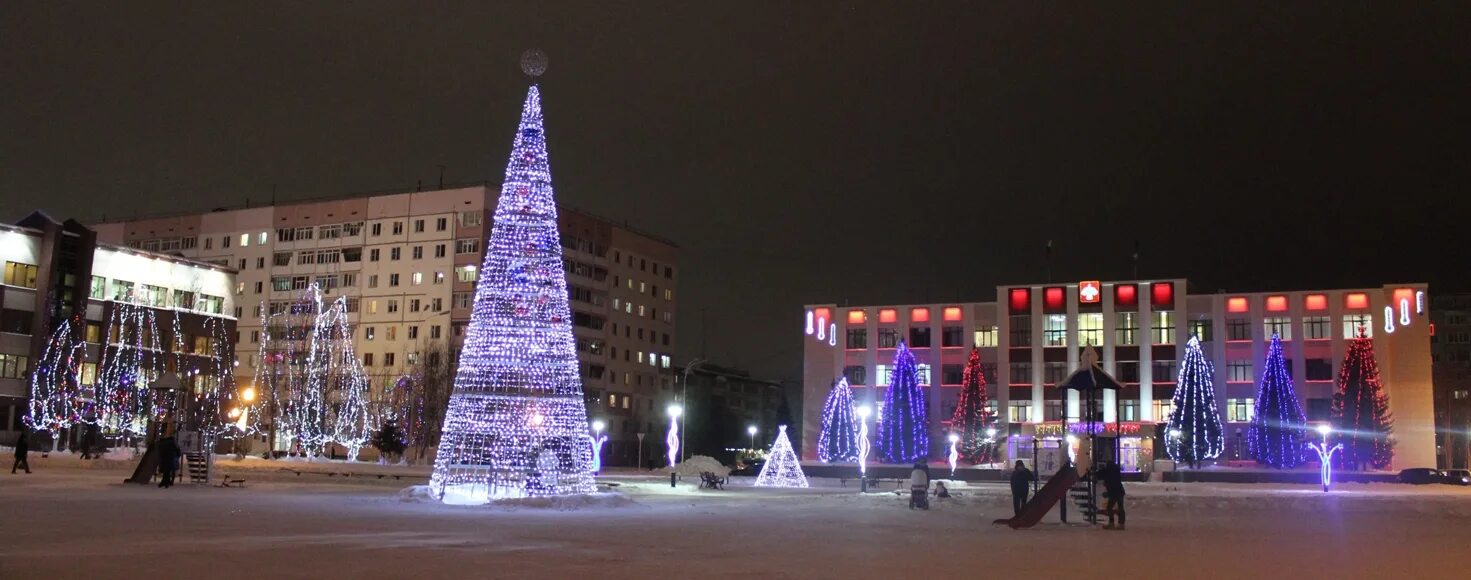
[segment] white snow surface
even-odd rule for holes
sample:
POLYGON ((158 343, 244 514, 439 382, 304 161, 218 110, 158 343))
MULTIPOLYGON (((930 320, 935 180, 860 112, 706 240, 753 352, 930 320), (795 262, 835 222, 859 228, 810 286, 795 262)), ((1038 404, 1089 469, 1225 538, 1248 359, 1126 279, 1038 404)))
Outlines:
POLYGON ((754 488, 750 477, 735 477, 727 490, 699 490, 691 479, 670 488, 667 472, 623 472, 599 478, 601 493, 575 498, 548 498, 477 507, 449 506, 433 501, 413 482, 287 472, 277 480, 270 461, 245 473, 245 489, 180 485, 168 490, 120 483, 131 471, 130 464, 33 458, 34 475, 0 474, 0 509, 14 533, 0 544, 0 578, 100 578, 146 576, 173 578, 752 578, 831 579, 1100 577, 1157 578, 1462 578, 1471 561, 1463 536, 1471 526, 1471 487, 1343 484, 1326 494, 1311 485, 1128 484, 1129 531, 1059 524, 1055 508, 1036 529, 1014 530, 990 523, 1011 513, 1005 484, 951 484, 953 499, 932 499, 930 511, 907 510, 907 494, 889 484, 864 495, 831 479, 813 478, 808 489, 754 488))

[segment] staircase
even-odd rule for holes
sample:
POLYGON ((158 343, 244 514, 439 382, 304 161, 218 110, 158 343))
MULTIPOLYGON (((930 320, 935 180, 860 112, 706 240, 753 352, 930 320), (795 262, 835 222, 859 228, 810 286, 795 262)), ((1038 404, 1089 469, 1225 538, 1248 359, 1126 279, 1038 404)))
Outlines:
POLYGON ((208 485, 210 477, 210 458, 208 453, 188 453, 185 455, 190 479, 191 483, 208 485))
POLYGON ((1098 524, 1099 509, 1096 500, 1094 476, 1090 473, 1084 477, 1079 479, 1069 491, 1069 496, 1085 520, 1092 524, 1098 524))

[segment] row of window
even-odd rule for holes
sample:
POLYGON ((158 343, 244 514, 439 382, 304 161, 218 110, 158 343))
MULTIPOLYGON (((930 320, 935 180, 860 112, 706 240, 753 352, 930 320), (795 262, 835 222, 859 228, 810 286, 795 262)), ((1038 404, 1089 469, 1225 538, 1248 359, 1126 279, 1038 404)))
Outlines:
MULTIPOLYGON (((657 307, 647 307, 644 305, 636 305, 631 301, 624 301, 615 297, 613 300, 613 310, 622 312, 626 314, 655 319, 659 319, 661 316, 657 307)), ((662 315, 662 321, 666 323, 672 323, 672 312, 666 309, 662 315)))
MULTIPOLYGON (((1329 358, 1304 359, 1304 378, 1308 381, 1333 381, 1333 364, 1329 358)), ((1254 381, 1252 360, 1229 360, 1226 365, 1226 381, 1232 383, 1250 383, 1254 381)), ((1152 383, 1176 383, 1177 362, 1173 360, 1151 361, 1152 383)), ((1045 362, 1043 366, 1043 384, 1054 385, 1064 381, 1071 370, 1066 362, 1045 362)), ((1011 385, 1024 386, 1032 384, 1033 366, 1032 362, 1011 362, 1009 368, 1011 385)), ((1122 383, 1139 383, 1139 361, 1117 361, 1115 377, 1122 383)), ((963 364, 946 364, 942 366, 940 385, 960 385, 963 377, 963 364)), ((844 368, 843 374, 852 385, 869 385, 866 367, 861 365, 851 365, 844 368)), ((876 365, 876 385, 884 386, 892 383, 892 365, 876 365)), ((930 364, 916 364, 919 385, 930 385, 930 364)), ((995 384, 996 363, 984 363, 981 368, 988 384, 995 384)), ((1283 359, 1290 376, 1293 370, 1293 359, 1283 359)))
MULTIPOLYGON (((1103 313, 1085 313, 1077 315, 1077 345, 1102 345, 1104 333, 1103 313)), ((1150 344, 1164 345, 1175 344, 1175 321, 1172 311, 1151 312, 1150 344)), ((1066 315, 1045 315, 1043 330, 1043 347, 1066 347, 1070 343, 1066 315)), ((1114 344, 1120 346, 1138 345, 1139 314, 1132 312, 1115 313, 1116 319, 1114 344)), ((1326 340, 1331 338, 1331 316, 1308 316, 1301 319, 1305 340, 1326 340)), ((1343 339, 1356 338, 1361 330, 1369 338, 1373 336, 1373 318, 1366 314, 1349 314, 1342 317, 1343 339)), ((1031 316, 1027 315, 1011 316, 1010 347, 1032 346, 1031 316)), ((1290 317, 1268 317, 1263 320, 1265 336, 1277 335, 1284 341, 1293 341, 1293 325, 1290 317)), ((1227 320, 1227 341, 1248 341, 1252 339, 1251 322, 1246 319, 1232 318, 1227 320)), ((908 345, 915 348, 927 348, 932 346, 930 327, 910 327, 908 345)), ((961 326, 942 326, 941 347, 964 347, 961 326)), ((847 332, 846 348, 851 349, 864 349, 868 347, 867 328, 850 328, 847 332)), ((1205 343, 1214 339, 1211 320, 1194 320, 1189 322, 1190 332, 1205 343)), ((974 345, 982 347, 997 347, 997 328, 993 327, 974 331, 974 345)), ((895 348, 900 338, 899 328, 878 328, 878 348, 895 348)))
POLYGON ((106 278, 98 276, 91 276, 89 295, 92 299, 105 300, 109 299, 116 300, 131 299, 140 304, 161 308, 167 307, 184 308, 196 311, 215 314, 223 314, 224 298, 217 296, 181 290, 170 290, 163 287, 145 284, 136 284, 130 281, 112 279, 110 288, 106 278))
POLYGON ((37 282, 38 266, 16 262, 7 261, 5 264, 3 283, 7 285, 29 288, 33 289, 37 288, 37 282))
MULTIPOLYGON (((646 272, 650 272, 656 275, 660 274, 660 265, 656 262, 652 262, 652 268, 649 268, 651 262, 644 258, 636 258, 633 254, 626 255, 626 263, 630 268, 634 267, 636 259, 640 271, 646 272)), ((673 275, 672 267, 667 265, 663 267, 662 276, 667 279, 672 279, 673 275)), ((620 264, 624 262, 624 256, 618 251, 614 251, 614 261, 620 264)))

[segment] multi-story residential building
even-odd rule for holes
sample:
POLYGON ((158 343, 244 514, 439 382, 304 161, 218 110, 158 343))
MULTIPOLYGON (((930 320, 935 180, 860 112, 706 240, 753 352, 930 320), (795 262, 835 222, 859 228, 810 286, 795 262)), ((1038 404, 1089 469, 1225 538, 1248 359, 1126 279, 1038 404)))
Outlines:
POLYGON ((834 378, 846 374, 858 400, 880 410, 884 387, 889 384, 895 347, 903 339, 914 352, 928 396, 932 450, 940 449, 957 400, 964 363, 972 345, 980 348, 993 411, 1013 455, 1032 448, 1031 438, 1077 428, 1082 418, 1078 391, 1059 392, 1056 385, 1079 367, 1084 345, 1095 348, 1103 368, 1124 384, 1123 392, 1102 394, 1102 418, 1110 432, 1121 431, 1120 447, 1125 464, 1153 456, 1156 426, 1168 418, 1181 348, 1192 335, 1197 335, 1214 367, 1214 385, 1227 440, 1224 459, 1248 458, 1244 442, 1270 337, 1275 333, 1282 337, 1288 369, 1309 422, 1326 422, 1348 340, 1362 330, 1375 340, 1375 351, 1395 422, 1395 468, 1434 464, 1430 328, 1423 284, 1395 284, 1377 288, 1210 294, 1191 294, 1184 279, 1000 286, 995 302, 924 304, 853 307, 830 304, 809 304, 804 369, 804 454, 813 456, 824 400, 834 378))
MULTIPOLYGON (((258 366, 263 316, 282 311, 305 289, 314 284, 330 299, 344 296, 355 334, 354 346, 371 378, 376 396, 419 363, 421 355, 442 343, 454 354, 470 316, 475 286, 499 192, 495 185, 481 184, 440 190, 359 195, 97 224, 98 239, 146 250, 166 251, 238 269, 234 313, 240 320, 240 380, 250 380, 258 366)), ((612 416, 645 406, 660 393, 660 370, 669 366, 676 344, 678 248, 670 241, 563 206, 559 218, 574 327, 586 393, 612 416)), ((612 428, 611 441, 631 440, 635 436, 612 428)))
MULTIPOLYGON (((234 269, 160 253, 99 243, 95 232, 72 219, 61 223, 38 211, 12 225, 0 225, 0 261, 5 269, 0 291, 0 428, 0 440, 14 441, 28 411, 29 379, 37 367, 51 334, 64 320, 73 319, 84 325, 85 357, 78 370, 82 392, 90 391, 105 369, 99 370, 105 349, 114 348, 118 329, 113 313, 120 299, 149 311, 138 319, 159 322, 149 337, 162 347, 143 354, 146 364, 162 372, 187 374, 209 357, 233 358, 234 336, 234 269), (215 344, 215 335, 224 336, 226 344, 215 344)), ((203 389, 204 375, 190 375, 183 384, 203 389)))
POLYGON ((1430 310, 1434 328, 1431 338, 1435 392, 1435 404, 1438 458, 1438 466, 1442 468, 1466 468, 1471 465, 1471 294, 1448 294, 1433 296, 1430 310))

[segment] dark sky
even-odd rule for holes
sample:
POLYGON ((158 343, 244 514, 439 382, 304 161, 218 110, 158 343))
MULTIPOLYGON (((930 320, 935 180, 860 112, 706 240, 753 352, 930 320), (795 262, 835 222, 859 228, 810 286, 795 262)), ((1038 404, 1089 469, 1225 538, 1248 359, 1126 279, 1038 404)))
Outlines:
POLYGON ((710 357, 781 379, 800 376, 800 304, 821 301, 862 303, 992 299, 995 284, 1041 281, 1045 240, 1055 240, 1054 279, 1129 278, 1131 247, 1141 242, 1143 277, 1186 276, 1196 291, 1286 289, 1428 280, 1436 291, 1470 289, 1468 154, 1471 149, 1471 14, 1466 3, 1345 2, 1203 8, 1196 2, 1122 8, 1115 2, 1060 5, 860 2, 672 2, 324 3, 137 4, 6 3, 0 10, 0 218, 13 219, 34 208, 83 219, 211 208, 267 199, 274 183, 281 199, 432 184, 442 163, 449 182, 500 179, 526 85, 516 59, 528 47, 542 47, 552 59, 543 83, 554 182, 561 202, 671 237, 682 245, 682 355, 698 355, 704 308, 710 357))

